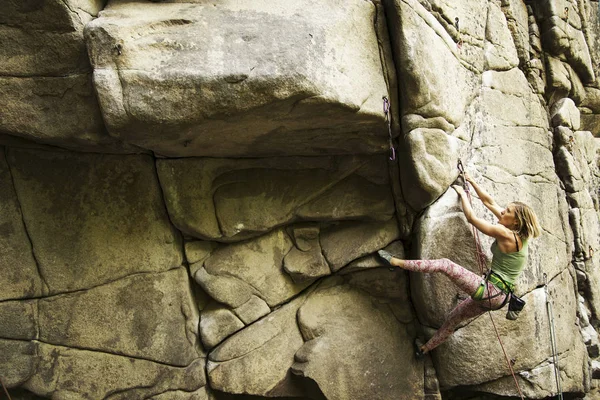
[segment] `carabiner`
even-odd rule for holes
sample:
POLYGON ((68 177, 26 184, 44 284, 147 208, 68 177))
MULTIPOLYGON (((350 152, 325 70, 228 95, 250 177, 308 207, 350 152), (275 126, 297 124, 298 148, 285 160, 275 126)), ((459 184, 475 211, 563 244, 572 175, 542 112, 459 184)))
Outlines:
POLYGON ((385 96, 383 96, 383 111, 386 117, 389 111, 390 105, 388 98, 385 96))
POLYGON ((459 160, 458 158, 457 167, 461 175, 464 175, 464 167, 460 158, 459 160))

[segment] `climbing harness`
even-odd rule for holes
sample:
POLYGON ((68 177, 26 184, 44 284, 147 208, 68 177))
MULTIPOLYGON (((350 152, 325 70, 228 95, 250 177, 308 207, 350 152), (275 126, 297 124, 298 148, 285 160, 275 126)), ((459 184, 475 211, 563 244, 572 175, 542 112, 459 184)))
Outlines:
POLYGON ((544 280, 544 289, 546 300, 546 306, 547 310, 550 329, 550 335, 555 378, 557 387, 558 399, 563 400, 562 389, 560 379, 560 372, 558 364, 558 359, 557 354, 553 312, 552 303, 550 302, 550 298, 547 285, 547 274, 545 273, 543 274, 544 280))
POLYGON ((0 379, 0 383, 8 399, 8 400, 12 400, 10 395, 1 378, 0 379))
MULTIPOLYGON (((525 400, 521 390, 512 366, 515 362, 508 357, 491 312, 488 312, 492 324, 505 358, 508 367, 510 371, 521 399, 521 400, 525 400)), ((481 275, 484 273, 486 262, 478 232, 476 227, 471 224, 471 228, 473 233, 476 249, 476 258, 481 275)), ((465 176, 465 170, 461 160, 459 158, 457 166, 458 169, 463 181, 463 187, 467 195, 470 204, 472 205, 472 200, 470 191, 465 176)), ((491 297, 488 297, 491 306, 491 297)))
POLYGON ((396 158, 396 151, 394 147, 393 142, 391 123, 391 118, 390 103, 387 97, 383 95, 383 110, 388 127, 388 134, 390 153, 389 160, 393 162, 396 158))

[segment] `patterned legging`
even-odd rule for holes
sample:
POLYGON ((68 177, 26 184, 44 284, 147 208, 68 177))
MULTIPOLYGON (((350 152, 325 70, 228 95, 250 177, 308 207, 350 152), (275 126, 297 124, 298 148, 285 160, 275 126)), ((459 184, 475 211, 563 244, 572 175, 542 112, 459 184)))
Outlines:
MULTIPOLYGON (((442 325, 428 342, 423 347, 423 352, 428 352, 441 344, 453 333, 455 328, 461 321, 478 316, 489 310, 497 309, 502 305, 505 299, 505 295, 493 296, 502 292, 489 281, 482 301, 476 301, 469 297, 456 306, 450 313, 442 325), (488 300, 489 296, 494 298, 488 300)), ((436 260, 405 260, 405 264, 403 268, 411 271, 431 273, 434 272, 441 272, 450 278, 455 285, 465 292, 470 295, 474 294, 482 282, 482 277, 447 259, 440 259, 436 260)))

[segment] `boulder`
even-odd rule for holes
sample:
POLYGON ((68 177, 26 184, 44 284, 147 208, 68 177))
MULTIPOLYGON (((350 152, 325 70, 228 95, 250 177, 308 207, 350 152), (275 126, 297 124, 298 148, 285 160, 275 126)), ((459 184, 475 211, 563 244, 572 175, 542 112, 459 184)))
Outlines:
POLYGON ((69 294, 53 296, 39 300, 38 310, 39 341, 57 345, 101 351, 144 359, 181 367, 188 365, 203 354, 199 346, 198 327, 199 316, 190 291, 187 272, 183 267, 162 273, 152 273, 139 274, 90 289, 69 294))
POLYGON ((172 228, 165 210, 155 172, 152 158, 147 156, 128 156, 14 149, 8 152, 8 161, 11 167, 17 194, 39 269, 51 294, 91 288, 135 273, 164 271, 182 265, 182 247, 178 233, 172 228))
POLYGON ((140 400, 169 391, 178 391, 193 392, 205 386, 206 382, 204 371, 205 358, 199 358, 182 367, 177 367, 136 358, 130 358, 108 353, 57 346, 37 342, 38 353, 35 373, 22 387, 40 396, 48 397, 82 399, 93 399, 108 398, 118 400, 132 399, 140 400))
POLYGON ((30 240, 22 216, 20 203, 15 191, 11 170, 6 160, 4 148, 0 147, 0 261, 0 268, 2 272, 0 276, 0 301, 4 300, 33 297, 37 297, 43 294, 47 289, 38 271, 37 263, 33 254, 30 240))
POLYGON ((262 298, 271 308, 285 302, 305 289, 311 282, 296 283, 283 269, 283 259, 293 246, 291 241, 285 230, 279 229, 254 239, 221 247, 214 251, 204 263, 204 267, 207 274, 211 275, 213 280, 235 280, 248 289, 241 292, 223 292, 216 294, 209 279, 197 273, 196 280, 201 282, 206 292, 217 300, 235 308, 250 300, 252 293, 262 298))
POLYGON ((387 220, 394 214, 394 202, 389 186, 389 175, 386 157, 380 156, 354 156, 350 157, 294 157, 239 160, 203 158, 157 160, 157 168, 170 217, 176 227, 186 234, 198 238, 228 242, 237 241, 262 234, 279 226, 299 221, 314 221, 351 219, 358 220, 387 220))
POLYGON ((387 304, 382 304, 367 294, 348 285, 331 283, 323 285, 309 296, 298 312, 298 321, 305 343, 296 353, 292 368, 295 373, 315 381, 327 399, 390 399, 395 398, 418 399, 422 398, 423 386, 423 365, 412 356, 413 343, 413 333, 410 327, 399 323, 387 304))
POLYGON ((303 294, 276 310, 269 315, 230 337, 213 350, 209 355, 207 366, 207 373, 211 388, 224 392, 234 394, 245 394, 266 397, 298 396, 302 394, 302 388, 295 385, 289 370, 294 362, 294 354, 303 344, 302 336, 296 324, 296 315, 298 308, 305 302, 306 294, 303 294))
POLYGON ((183 3, 147 4, 141 9, 137 4, 125 1, 112 1, 98 18, 86 26, 86 38, 102 112, 110 134, 125 141, 166 156, 254 157, 261 156, 372 153, 387 150, 387 127, 382 109, 382 96, 390 96, 385 80, 394 77, 393 71, 386 75, 380 55, 384 53, 379 44, 387 41, 377 35, 387 31, 376 26, 385 22, 372 2, 311 0, 276 5, 253 0, 240 3, 183 3))

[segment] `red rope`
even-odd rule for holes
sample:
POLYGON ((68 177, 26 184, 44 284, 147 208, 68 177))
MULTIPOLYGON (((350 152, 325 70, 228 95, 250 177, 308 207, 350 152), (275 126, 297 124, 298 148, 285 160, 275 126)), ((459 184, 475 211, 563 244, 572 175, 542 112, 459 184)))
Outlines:
MULTIPOLYGON (((483 275, 486 268, 486 259, 482 247, 481 242, 477 228, 471 224, 471 228, 473 233, 476 249, 475 248, 476 255, 475 255, 480 272, 483 275)), ((512 376, 521 399, 524 400, 524 398, 511 363, 504 346, 492 315, 490 311, 487 311, 493 326, 500 345, 502 349, 506 362, 512 376)), ((464 176, 464 169, 462 168, 462 164, 459 159, 459 170, 463 176, 464 188, 472 208, 472 200, 468 185, 464 176)), ((491 297, 487 296, 490 302, 490 309, 491 307, 491 297)))

